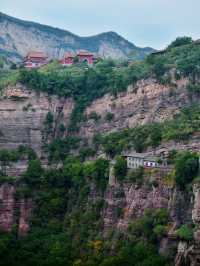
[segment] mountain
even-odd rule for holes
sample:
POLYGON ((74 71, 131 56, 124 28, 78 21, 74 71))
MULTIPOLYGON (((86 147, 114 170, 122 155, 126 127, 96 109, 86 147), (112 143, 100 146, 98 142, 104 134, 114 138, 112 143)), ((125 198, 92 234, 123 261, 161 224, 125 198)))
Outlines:
POLYGON ((144 48, 139 48, 116 33, 114 32, 108 32, 89 37, 80 37, 68 31, 32 22, 25 21, 0 13, 0 54, 4 55, 15 61, 19 61, 31 50, 39 50, 43 51, 51 58, 61 58, 66 50, 74 51, 82 49, 91 51, 105 57, 111 57, 115 59, 125 58, 129 58, 129 54, 132 59, 142 59, 154 50, 148 47, 144 48))
POLYGON ((80 65, 64 69, 52 62, 36 71, 29 71, 25 69, 0 69, 0 231, 0 249, 1 265, 18 266, 36 265, 43 266, 115 266, 119 265, 190 266, 199 266, 200 250, 200 168, 199 164, 200 138, 200 43, 184 37, 176 40, 162 53, 154 53, 147 59, 135 64, 128 65, 103 61, 88 69, 80 65), (153 162, 159 163, 155 168, 153 162))

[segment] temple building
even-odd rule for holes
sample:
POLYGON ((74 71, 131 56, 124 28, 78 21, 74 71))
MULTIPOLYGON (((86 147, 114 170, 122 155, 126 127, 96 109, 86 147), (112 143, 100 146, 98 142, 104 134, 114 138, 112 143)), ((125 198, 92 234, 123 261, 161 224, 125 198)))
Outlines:
POLYGON ((70 66, 76 63, 75 62, 75 61, 80 63, 82 62, 86 62, 88 66, 92 66, 94 64, 95 58, 94 54, 90 52, 86 51, 79 51, 75 54, 70 53, 72 52, 66 52, 64 56, 60 61, 59 59, 59 63, 64 66, 70 66), (75 59, 76 57, 76 61, 75 59))
POLYGON ((74 55, 70 52, 66 52, 64 56, 59 62, 61 65, 66 66, 70 66, 74 64, 74 59, 75 55, 74 55))
POLYGON ((30 51, 32 52, 29 52, 25 58, 24 62, 24 66, 25 68, 30 69, 37 68, 44 65, 48 63, 47 59, 49 58, 42 52, 30 51))
POLYGON ((85 62, 90 66, 92 66, 94 62, 94 54, 87 51, 79 51, 77 54, 79 61, 80 62, 85 62))
MULTIPOLYGON (((66 52, 61 60, 59 60, 59 64, 63 65, 64 66, 69 66, 73 65, 77 62, 81 63, 82 62, 86 62, 88 66, 92 66, 94 63, 98 61, 100 57, 95 56, 93 53, 86 51, 79 51, 75 54, 71 53, 73 52, 67 51, 69 52, 66 52)), ((28 69, 31 69, 40 67, 48 63, 48 57, 42 52, 36 51, 32 51, 28 53, 24 60, 24 67, 28 69)))

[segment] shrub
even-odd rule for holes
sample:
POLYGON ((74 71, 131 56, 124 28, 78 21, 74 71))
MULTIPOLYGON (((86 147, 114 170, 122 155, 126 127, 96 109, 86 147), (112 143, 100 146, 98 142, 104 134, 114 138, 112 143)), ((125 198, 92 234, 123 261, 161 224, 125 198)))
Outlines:
POLYGON ((185 224, 186 225, 182 225, 176 232, 177 236, 181 239, 183 240, 190 241, 193 239, 193 234, 194 230, 192 228, 185 224))
POLYGON ((73 136, 69 136, 63 139, 59 138, 54 139, 50 144, 46 146, 46 148, 49 154, 49 158, 51 161, 55 161, 64 160, 71 150, 76 149, 79 147, 81 139, 79 137, 73 136))
POLYGON ((144 180, 143 181, 144 175, 144 168, 142 167, 139 168, 134 170, 129 171, 127 177, 129 181, 137 184, 138 185, 142 185, 144 180))
POLYGON ((171 43, 168 47, 169 49, 171 48, 178 47, 184 45, 190 44, 192 43, 192 39, 191 37, 183 36, 185 37, 180 37, 176 38, 176 40, 171 43))
POLYGON ((96 122, 101 119, 101 116, 99 115, 95 112, 91 112, 88 116, 88 119, 91 119, 95 121, 96 122))
POLYGON ((87 147, 83 147, 85 148, 81 148, 79 151, 79 155, 81 159, 81 160, 85 160, 85 158, 95 156, 96 152, 94 149, 87 147))
POLYGON ((184 151, 186 152, 179 153, 175 162, 175 179, 178 185, 179 185, 183 188, 184 188, 186 184, 190 183, 197 175, 199 170, 199 158, 197 154, 188 151, 184 151))
POLYGON ((64 124, 60 124, 59 127, 59 131, 62 133, 64 133, 66 129, 65 125, 64 124))
POLYGON ((116 156, 116 161, 114 167, 114 173, 117 179, 120 181, 124 180, 126 176, 127 170, 127 163, 124 157, 120 156, 118 156, 117 158, 116 156))
POLYGON ((68 180, 74 184, 74 186, 79 186, 84 183, 83 174, 83 168, 79 159, 75 157, 71 156, 67 157, 64 163, 63 172, 63 174, 67 180, 68 180))
POLYGON ((166 57, 160 56, 158 56, 155 61, 153 65, 152 66, 153 74, 154 72, 156 77, 159 81, 161 79, 166 72, 170 69, 167 64, 167 60, 166 57))
POLYGON ((10 163, 18 160, 20 156, 18 152, 16 151, 10 151, 5 149, 1 149, 3 150, 0 150, 0 166, 1 174, 4 176, 8 175, 7 174, 7 165, 8 167, 10 163))
POLYGON ((107 122, 111 122, 114 118, 114 114, 109 112, 108 112, 105 117, 105 119, 107 122))
POLYGON ((49 111, 46 116, 45 123, 47 125, 52 125, 52 124, 54 120, 53 114, 49 111))
POLYGON ((189 93, 189 94, 194 95, 199 95, 200 93, 200 84, 199 83, 195 83, 191 82, 187 85, 187 89, 189 93))
POLYGON ((44 172, 43 168, 42 168, 40 160, 36 159, 29 161, 28 167, 25 173, 24 174, 25 179, 26 183, 32 187, 36 186, 41 182, 41 178, 44 172))
POLYGON ((109 161, 105 159, 101 158, 100 158, 95 161, 91 162, 86 162, 88 163, 84 164, 83 171, 84 176, 87 178, 89 177, 89 178, 93 179, 96 183, 101 189, 105 189, 105 186, 106 188, 109 172, 109 161))
POLYGON ((153 230, 154 234, 158 237, 156 238, 162 238, 165 234, 166 236, 167 230, 166 226, 162 225, 158 224, 160 225, 155 226, 153 230))

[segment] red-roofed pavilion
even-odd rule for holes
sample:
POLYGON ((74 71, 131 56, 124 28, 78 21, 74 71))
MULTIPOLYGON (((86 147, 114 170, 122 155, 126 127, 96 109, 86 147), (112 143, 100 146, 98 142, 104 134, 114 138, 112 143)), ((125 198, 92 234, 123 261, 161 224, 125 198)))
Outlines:
POLYGON ((90 65, 93 65, 94 61, 94 57, 93 53, 86 51, 80 51, 77 53, 78 59, 79 57, 79 62, 87 62, 89 66, 90 65))
POLYGON ((34 51, 30 51, 32 52, 29 52, 25 58, 24 63, 25 68, 31 69, 33 68, 37 68, 41 66, 46 64, 47 63, 47 59, 48 57, 42 52, 34 51))
POLYGON ((66 52, 63 58, 63 59, 60 60, 59 63, 64 66, 69 66, 74 64, 74 58, 75 56, 70 52, 66 52))

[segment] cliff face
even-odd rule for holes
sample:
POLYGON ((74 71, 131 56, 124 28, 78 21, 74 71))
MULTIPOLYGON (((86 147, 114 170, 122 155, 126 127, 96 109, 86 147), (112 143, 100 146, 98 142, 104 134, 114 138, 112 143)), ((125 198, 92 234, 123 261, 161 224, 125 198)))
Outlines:
MULTIPOLYGON (((81 124, 79 135, 84 138, 90 138, 96 133, 106 133, 147 123, 166 120, 172 118, 175 114, 179 112, 181 108, 189 104, 191 100, 188 95, 186 89, 187 80, 178 81, 173 89, 171 87, 158 84, 155 80, 139 81, 134 87, 130 86, 127 92, 122 93, 115 98, 109 94, 93 102, 85 111, 86 116, 95 111, 101 118, 97 121, 89 119, 81 124), (106 121, 106 115, 112 112, 114 116, 111 122, 106 121)), ((60 98, 42 93, 38 93, 27 89, 18 84, 13 87, 9 87, 4 90, 0 98, 0 148, 6 148, 13 149, 21 145, 28 145, 41 154, 42 145, 48 140, 45 131, 45 127, 44 123, 48 112, 52 113, 54 118, 53 129, 51 137, 55 137, 59 135, 59 126, 62 124, 67 128, 74 105, 73 99, 69 99, 60 98)), ((191 142, 192 148, 199 147, 198 140, 191 142)), ((185 148, 178 144, 173 142, 169 145, 173 147, 178 145, 180 149, 185 148)), ((169 143, 161 145, 168 147, 169 143)), ((198 97, 195 101, 199 102, 198 97)))
POLYGON ((174 114, 178 113, 182 107, 189 103, 190 99, 189 99, 185 88, 188 80, 182 80, 175 83, 176 87, 172 89, 171 87, 158 84, 155 80, 150 79, 148 80, 143 80, 137 83, 136 86, 130 86, 127 91, 118 96, 117 98, 107 95, 102 98, 95 101, 87 108, 86 113, 88 115, 93 112, 95 112, 102 117, 98 122, 90 120, 82 125, 81 132, 82 135, 90 136, 98 132, 106 132, 113 131, 124 128, 133 127, 137 125, 153 122, 160 122, 172 118, 174 114), (110 112, 114 114, 114 116, 111 122, 107 122, 105 118, 106 114, 110 112))
POLYGON ((188 263, 191 266, 199 266, 200 264, 200 184, 198 183, 193 186, 193 196, 194 194, 193 201, 192 216, 192 220, 195 226, 194 236, 194 240, 192 244, 191 243, 189 244, 185 242, 180 242, 178 246, 178 251, 176 259, 176 266, 180 266, 184 264, 184 263, 188 263))
POLYGON ((6 231, 10 231, 12 227, 14 224, 14 209, 15 205, 14 196, 15 189, 14 186, 10 186, 7 184, 5 184, 0 187, 0 197, 1 203, 0 220, 0 224, 1 230, 6 231))
POLYGON ((16 199, 15 194, 16 190, 16 186, 5 183, 0 186, 0 230, 7 232, 9 232, 13 229, 14 225, 17 225, 19 235, 23 235, 27 233, 30 227, 29 220, 33 208, 33 204, 31 199, 16 199))
POLYGON ((158 171, 159 172, 145 173, 146 182, 142 185, 138 185, 129 183, 128 182, 124 183, 113 182, 113 184, 108 186, 103 196, 97 193, 96 189, 93 186, 88 197, 89 205, 103 198, 105 202, 102 212, 103 225, 102 232, 105 238, 110 236, 112 232, 120 232, 126 233, 130 225, 137 219, 143 217, 146 209, 166 209, 169 215, 167 228, 167 232, 159 241, 158 245, 160 254, 173 258, 176 253, 174 265, 179 266, 196 266, 200 265, 200 231, 199 227, 200 221, 200 184, 193 184, 193 193, 189 193, 185 191, 180 190, 166 179, 168 174, 158 171), (180 240, 176 232, 183 224, 193 224, 195 225, 194 235, 194 239, 191 241, 180 240))
POLYGON ((73 108, 73 103, 71 99, 63 101, 63 99, 59 99, 53 96, 51 97, 47 95, 40 93, 40 94, 33 91, 30 91, 24 88, 20 85, 13 87, 9 87, 5 90, 1 96, 0 101, 0 148, 14 149, 21 145, 26 145, 31 147, 41 155, 41 148, 43 144, 43 138, 45 138, 44 125, 47 113, 50 112, 54 115, 54 119, 56 122, 54 126, 54 131, 53 133, 55 137, 57 133, 57 127, 60 120, 60 113, 62 113, 62 121, 64 125, 68 124, 71 112, 73 108))
MULTIPOLYGON (((105 195, 106 207, 104 211, 104 226, 105 232, 111 228, 115 227, 122 231, 127 230, 129 224, 134 221, 134 220, 143 216, 146 209, 168 209, 170 226, 168 233, 168 240, 174 235, 175 231, 180 225, 192 220, 194 215, 194 210, 192 216, 193 203, 190 198, 183 191, 179 191, 173 184, 166 179, 169 173, 169 171, 158 170, 151 173, 145 173, 145 181, 143 185, 140 185, 128 183, 121 184, 117 183, 107 188, 105 195), (122 209, 121 215, 117 217, 117 209, 122 209)), ((195 203, 194 208, 196 209, 197 202, 195 203)))
MULTIPOLYGON (((126 231, 130 223, 144 214, 145 209, 150 208, 163 208, 168 210, 169 214, 169 229, 167 235, 161 239, 159 246, 160 252, 166 254, 172 246, 176 248, 178 246, 178 251, 176 259, 176 266, 183 266, 185 260, 190 261, 190 265, 197 265, 200 255, 199 251, 200 243, 199 230, 200 196, 200 189, 198 185, 194 185, 194 196, 190 197, 179 191, 171 184, 165 182, 166 173, 160 173, 149 175, 148 178, 149 182, 140 186, 128 183, 120 184, 116 182, 112 182, 108 185, 104 195, 99 195, 95 189, 91 189, 90 195, 88 200, 96 201, 101 198, 107 203, 102 211, 103 227, 103 232, 105 236, 113 229, 121 231, 126 231), (182 224, 193 221, 197 228, 192 245, 182 241, 178 244, 178 240, 175 236, 176 229, 182 224)), ((170 118, 184 106, 191 102, 186 91, 187 80, 182 80, 177 83, 173 90, 170 87, 158 84, 153 80, 139 81, 134 87, 130 86, 127 92, 121 94, 117 98, 107 95, 91 104, 85 111, 88 116, 92 111, 101 115, 101 119, 97 123, 91 120, 82 123, 80 133, 81 137, 87 137, 91 138, 94 133, 104 133, 141 124, 156 121, 163 121, 170 118), (106 122, 105 117, 108 112, 112 112, 115 116, 111 122, 106 122)), ((48 111, 52 113, 54 118, 53 129, 50 138, 55 137, 59 135, 59 125, 63 124, 67 127, 69 123, 70 116, 74 107, 74 103, 72 99, 66 99, 35 92, 19 85, 6 88, 2 93, 0 100, 0 148, 14 149, 20 145, 28 145, 42 155, 42 147, 45 142, 50 140, 45 131, 45 121, 48 111)), ((31 199, 16 198, 16 186, 6 183, 0 186, 0 229, 7 232, 11 231, 16 224, 20 235, 26 234, 29 230, 32 213, 36 211, 36 207, 31 199)), ((200 148, 199 142, 198 138, 189 141, 189 143, 164 143, 157 150, 157 152, 164 147, 167 148, 185 149, 189 147, 195 150, 200 148)), ((27 162, 25 161, 18 165, 19 171, 23 171, 27 162)), ((13 175, 18 175, 15 167, 13 175)))
MULTIPOLYGON (((178 243, 178 239, 174 231, 179 228, 181 224, 194 221, 196 225, 199 224, 199 201, 200 189, 198 185, 194 185, 194 201, 192 201, 190 196, 174 187, 173 184, 167 183, 165 178, 167 173, 157 172, 145 173, 145 179, 150 182, 139 185, 128 183, 121 183, 115 182, 115 185, 108 185, 104 193, 99 193, 99 191, 95 186, 91 185, 88 198, 82 202, 77 203, 77 207, 80 203, 83 210, 90 208, 91 205, 100 200, 104 200, 105 204, 101 212, 101 218, 103 222, 103 227, 99 228, 106 239, 112 230, 116 232, 126 232, 128 228, 129 224, 133 223, 136 219, 142 217, 146 209, 165 209, 169 212, 168 229, 166 235, 160 239, 159 246, 160 253, 170 254, 170 248, 178 249, 176 264, 178 266, 184 265, 184 259, 191 260, 192 265, 199 265, 192 262, 198 260, 199 256, 199 230, 196 230, 194 244, 191 246, 184 242, 178 243), (155 180, 158 185, 155 186, 155 180)), ((0 230, 9 232, 16 226, 20 236, 27 234, 30 229, 32 216, 37 212, 36 203, 31 199, 20 198, 16 197, 17 186, 5 183, 0 186, 0 230)), ((68 216, 75 211, 76 205, 71 209, 64 209, 63 212, 68 216)))

